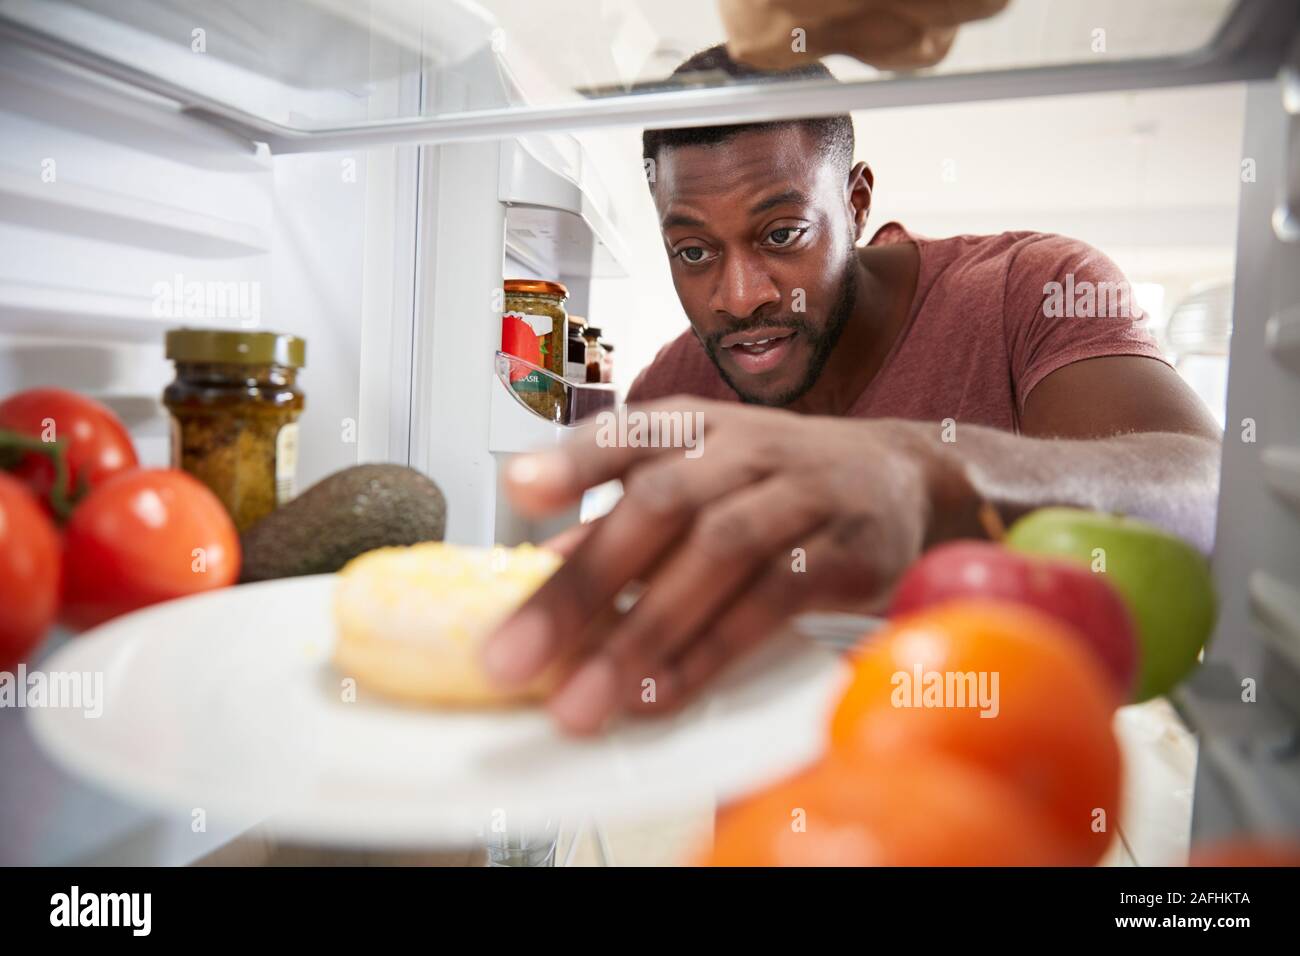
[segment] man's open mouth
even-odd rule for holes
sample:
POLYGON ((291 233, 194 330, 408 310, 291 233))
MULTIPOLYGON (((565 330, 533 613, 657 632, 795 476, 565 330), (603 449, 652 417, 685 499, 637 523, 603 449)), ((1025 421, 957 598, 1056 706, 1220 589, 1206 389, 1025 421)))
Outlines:
POLYGON ((758 374, 775 368, 788 353, 797 333, 791 329, 776 328, 728 335, 722 339, 721 346, 741 369, 751 374, 758 374))

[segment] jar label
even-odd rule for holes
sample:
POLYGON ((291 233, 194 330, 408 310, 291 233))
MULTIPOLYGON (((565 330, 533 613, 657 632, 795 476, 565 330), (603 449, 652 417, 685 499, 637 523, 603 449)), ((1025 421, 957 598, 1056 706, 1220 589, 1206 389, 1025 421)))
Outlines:
POLYGON ((520 319, 530 326, 537 337, 541 338, 550 334, 554 328, 554 320, 551 316, 521 312, 509 311, 504 313, 505 316, 511 316, 520 319))
POLYGON ((296 497, 296 471, 298 452, 299 429, 297 423, 290 423, 280 427, 276 440, 275 470, 276 492, 276 503, 278 507, 296 497))
MULTIPOLYGON (((555 345, 552 334, 555 329, 555 322, 550 316, 512 311, 502 313, 502 351, 542 368, 550 368, 554 360, 550 353, 555 345)), ((513 388, 519 392, 545 392, 549 387, 543 375, 521 367, 511 367, 510 378, 513 388)))

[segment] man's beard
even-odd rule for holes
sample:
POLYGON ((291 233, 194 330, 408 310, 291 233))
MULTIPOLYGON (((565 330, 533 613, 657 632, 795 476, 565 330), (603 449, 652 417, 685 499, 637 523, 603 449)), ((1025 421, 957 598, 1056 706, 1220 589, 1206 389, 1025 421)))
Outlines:
POLYGON ((783 318, 752 316, 742 323, 717 333, 702 341, 707 353, 723 379, 738 395, 742 402, 777 407, 787 406, 806 394, 817 382, 841 336, 856 303, 858 281, 856 256, 850 254, 839 284, 839 294, 824 329, 819 333, 804 319, 794 316, 783 318), (765 397, 746 393, 727 373, 719 359, 723 336, 763 328, 791 329, 811 342, 813 349, 812 357, 803 379, 793 388, 773 397, 765 397))

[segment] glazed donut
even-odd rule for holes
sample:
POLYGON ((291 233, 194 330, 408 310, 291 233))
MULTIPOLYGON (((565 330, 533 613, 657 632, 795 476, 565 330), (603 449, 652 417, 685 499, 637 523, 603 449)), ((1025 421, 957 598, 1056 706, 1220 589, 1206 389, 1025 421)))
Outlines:
POLYGON ((558 554, 531 546, 476 548, 429 542, 406 547, 381 548, 358 556, 341 569, 334 596, 334 616, 338 630, 332 661, 341 676, 355 678, 361 694, 369 691, 407 703, 434 706, 470 707, 514 704, 541 699, 554 685, 555 673, 544 674, 524 688, 505 693, 489 682, 480 664, 481 647, 493 630, 552 574, 562 561, 558 554))

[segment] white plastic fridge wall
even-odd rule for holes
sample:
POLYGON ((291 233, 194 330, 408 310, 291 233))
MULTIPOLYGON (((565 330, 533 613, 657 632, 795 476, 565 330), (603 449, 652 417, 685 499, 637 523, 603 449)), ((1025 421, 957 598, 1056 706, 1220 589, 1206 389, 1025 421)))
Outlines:
POLYGON ((1213 566, 1220 603, 1219 622, 1202 667, 1180 695, 1180 706, 1200 738, 1193 830, 1198 841, 1226 837, 1244 828, 1256 833, 1293 836, 1300 813, 1300 757, 1296 745, 1300 714, 1300 269, 1300 235, 1283 239, 1288 191, 1292 208, 1300 207, 1300 74, 1293 76, 1288 97, 1286 82, 1260 82, 1249 85, 1243 161, 1252 162, 1258 176, 1243 179, 1237 242, 1237 266, 1218 520, 1213 566))
MULTIPOLYGON (((308 401, 301 425, 300 488, 357 460, 366 432, 359 430, 362 315, 367 310, 392 308, 392 246, 404 240, 391 215, 400 179, 394 172, 412 148, 278 157, 180 113, 174 106, 109 86, 24 50, 0 43, 0 395, 35 386, 59 386, 100 397, 124 417, 146 465, 169 463, 169 426, 158 399, 173 370, 163 355, 163 335, 168 328, 194 324, 291 332, 307 339, 307 366, 300 379, 308 401), (192 282, 244 283, 243 313, 203 319, 168 310, 166 289, 192 282), (371 165, 381 173, 378 187, 367 179, 371 165)), ((20 710, 3 709, 0 720, 0 864, 100 860, 179 863, 198 857, 231 837, 231 832, 194 833, 186 820, 163 821, 101 795, 60 773, 33 747, 20 710)), ((388 429, 386 403, 376 419, 388 429)), ((66 638, 56 632, 42 652, 66 638)))
MULTIPOLYGON (((165 330, 183 325, 267 329, 306 337, 308 362, 300 380, 307 397, 299 475, 301 486, 357 459, 357 441, 346 425, 357 420, 366 241, 367 153, 276 157, 178 113, 176 109, 105 88, 24 50, 0 48, 0 308, 0 389, 6 392, 38 385, 58 385, 101 397, 126 417, 149 464, 167 463, 167 429, 157 401, 173 373, 161 350, 165 330), (243 307, 205 318, 187 315, 171 291, 192 284, 240 284, 243 307)), ((385 149, 372 161, 391 165, 394 149, 385 149)))

